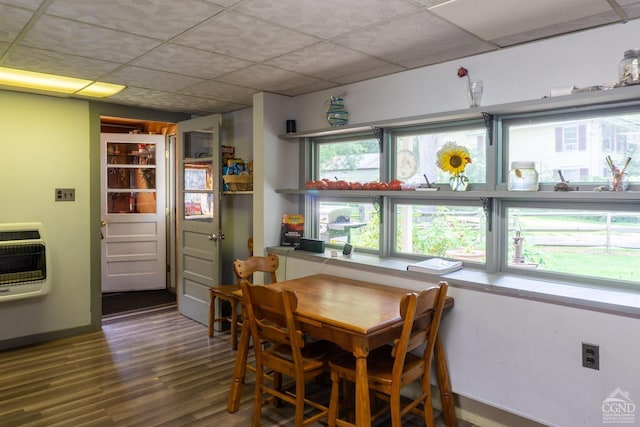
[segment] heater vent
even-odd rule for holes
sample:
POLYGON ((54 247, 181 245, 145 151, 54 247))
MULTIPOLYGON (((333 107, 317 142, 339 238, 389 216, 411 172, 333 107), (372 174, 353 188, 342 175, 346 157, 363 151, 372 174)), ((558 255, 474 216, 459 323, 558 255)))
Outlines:
POLYGON ((50 275, 49 256, 46 249, 46 244, 42 223, 22 223, 20 224, 0 224, 0 301, 19 299, 46 294, 50 291, 51 284, 50 275))

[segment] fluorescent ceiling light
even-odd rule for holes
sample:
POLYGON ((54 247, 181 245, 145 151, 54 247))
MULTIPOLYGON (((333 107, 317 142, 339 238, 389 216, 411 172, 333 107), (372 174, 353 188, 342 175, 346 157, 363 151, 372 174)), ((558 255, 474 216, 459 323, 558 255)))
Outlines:
POLYGON ((96 81, 76 93, 78 95, 104 98, 115 94, 119 92, 126 87, 122 85, 100 82, 96 81))
POLYGON ((76 94, 85 96, 105 98, 112 95, 122 90, 125 86, 87 80, 29 71, 0 67, 0 85, 40 91, 60 93, 70 95, 76 94))

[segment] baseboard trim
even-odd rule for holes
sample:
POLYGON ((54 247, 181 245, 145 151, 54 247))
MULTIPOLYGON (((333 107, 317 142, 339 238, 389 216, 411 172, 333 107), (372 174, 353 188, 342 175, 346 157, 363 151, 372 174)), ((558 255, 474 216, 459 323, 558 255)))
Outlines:
MULTIPOLYGON (((514 426, 523 427, 546 427, 546 425, 492 406, 458 394, 454 394, 455 410, 457 418, 464 421, 480 427, 510 427, 514 426)), ((433 401, 432 404, 435 409, 442 410, 440 399, 439 389, 433 385, 432 390, 433 401)))

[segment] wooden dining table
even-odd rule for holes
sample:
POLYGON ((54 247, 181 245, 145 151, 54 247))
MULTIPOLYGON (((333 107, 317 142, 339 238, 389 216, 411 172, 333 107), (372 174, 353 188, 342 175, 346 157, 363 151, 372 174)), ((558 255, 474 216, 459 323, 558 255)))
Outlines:
MULTIPOLYGON (((413 290, 388 286, 324 274, 319 274, 275 283, 267 285, 276 288, 294 290, 298 298, 298 306, 295 314, 304 332, 313 338, 330 341, 353 354, 356 360, 355 409, 355 425, 360 426, 371 426, 371 419, 367 367, 367 358, 369 351, 388 343, 398 336, 402 327, 402 320, 399 313, 399 304, 403 295, 413 290)), ((438 333, 435 345, 434 360, 445 425, 451 427, 456 426, 456 416, 445 350, 438 333)), ((238 410, 245 374, 249 342, 249 328, 243 327, 234 368, 227 409, 230 413, 238 410)), ((452 308, 454 303, 453 298, 447 297, 445 304, 445 310, 452 308)), ((241 291, 237 291, 237 297, 242 298, 241 291)), ((428 282, 425 287, 436 284, 428 282)))

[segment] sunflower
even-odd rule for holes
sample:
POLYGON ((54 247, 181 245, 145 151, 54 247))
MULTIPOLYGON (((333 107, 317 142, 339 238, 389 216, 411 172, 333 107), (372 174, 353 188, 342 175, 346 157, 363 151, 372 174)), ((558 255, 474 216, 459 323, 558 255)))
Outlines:
POLYGON ((444 171, 449 173, 454 176, 458 176, 463 173, 467 164, 472 162, 470 155, 467 148, 459 145, 452 141, 450 141, 445 143, 437 153, 437 167, 444 171))

